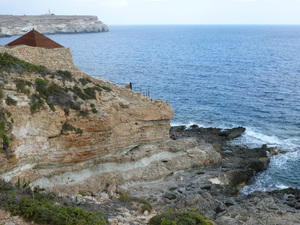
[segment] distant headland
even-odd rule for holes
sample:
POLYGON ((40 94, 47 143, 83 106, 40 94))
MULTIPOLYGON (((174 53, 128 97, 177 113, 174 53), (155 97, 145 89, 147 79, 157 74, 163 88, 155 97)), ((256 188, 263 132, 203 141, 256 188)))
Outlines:
POLYGON ((29 15, 18 16, 8 15, 0 15, 0 37, 12 36, 17 35, 22 35, 33 29, 33 28, 44 34, 69 33, 79 33, 100 32, 104 32, 109 31, 108 26, 102 22, 98 20, 97 16, 71 16, 61 15, 47 14, 45 15, 37 15, 33 16, 29 15))

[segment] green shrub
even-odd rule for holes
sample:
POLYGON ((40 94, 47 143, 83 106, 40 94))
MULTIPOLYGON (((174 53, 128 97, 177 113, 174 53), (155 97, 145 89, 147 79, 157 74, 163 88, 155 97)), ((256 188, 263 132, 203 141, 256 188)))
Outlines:
POLYGON ((88 78, 80 78, 79 80, 84 87, 86 84, 93 82, 88 78))
POLYGON ((7 111, 6 113, 7 117, 11 117, 12 116, 11 112, 7 111))
POLYGON ((152 207, 150 203, 145 199, 140 198, 131 196, 129 195, 121 195, 119 199, 120 201, 127 202, 133 202, 131 201, 142 203, 143 205, 142 210, 143 212, 147 210, 149 213, 152 209, 152 207))
POLYGON ((78 112, 81 108, 80 104, 72 102, 70 104, 70 108, 76 110, 78 110, 78 112))
POLYGON ((79 128, 76 128, 71 125, 72 124, 64 123, 62 127, 62 133, 66 131, 75 131, 76 134, 80 134, 84 132, 79 128))
POLYGON ((22 182, 21 180, 18 176, 18 180, 16 184, 14 185, 18 188, 22 188, 23 189, 30 188, 30 186, 29 186, 31 182, 29 181, 31 180, 26 181, 24 177, 22 182))
POLYGON ((66 89, 65 89, 61 87, 56 84, 53 84, 49 86, 47 90, 48 95, 47 97, 47 101, 48 105, 50 103, 57 105, 59 105, 65 107, 70 107, 71 101, 72 103, 71 96, 67 93, 66 89))
MULTIPOLYGON (((82 91, 78 86, 74 86, 71 90, 75 95, 79 97, 83 100, 94 99, 96 99, 96 91, 99 91, 99 88, 95 87, 90 87, 86 88, 82 91)), ((101 89, 100 90, 101 92, 101 89)))
POLYGON ((98 113, 98 109, 97 111, 95 108, 92 108, 92 113, 98 113))
POLYGON ((56 111, 55 107, 51 102, 47 102, 48 105, 51 110, 51 111, 55 112, 56 111))
POLYGON ((78 86, 74 86, 73 89, 70 90, 73 91, 75 95, 79 97, 83 100, 86 100, 90 98, 87 94, 83 93, 83 92, 78 86))
POLYGON ((11 158, 11 152, 9 146, 10 146, 10 142, 13 140, 12 137, 9 137, 9 133, 10 133, 12 127, 12 123, 8 121, 8 119, 11 115, 11 113, 6 110, 7 109, 1 108, 0 111, 0 137, 2 140, 2 144, 0 147, 0 151, 2 151, 3 150, 6 154, 6 158, 9 159, 11 158))
POLYGON ((41 109, 43 108, 44 104, 45 103, 43 99, 42 99, 38 96, 37 95, 33 95, 31 99, 31 100, 30 104, 29 102, 31 114, 32 113, 38 112, 41 109))
POLYGON ((8 73, 14 72, 16 73, 33 72, 39 74, 44 75, 48 73, 48 71, 44 66, 36 65, 29 63, 12 56, 7 53, 0 53, 0 72, 2 72, 4 71, 8 73))
POLYGON ((52 201, 37 201, 32 199, 28 197, 24 197, 21 202, 20 207, 21 214, 26 218, 33 219, 34 222, 44 224, 53 224, 57 225, 72 224, 106 224, 106 218, 103 214, 90 212, 85 211, 79 208, 67 206, 54 206, 52 201))
POLYGON ((13 185, 9 182, 7 182, 3 179, 0 179, 0 191, 3 192, 9 191, 13 189, 13 185))
POLYGON ((99 211, 95 212, 88 212, 68 203, 64 200, 55 196, 54 194, 50 193, 43 194, 39 192, 37 187, 34 192, 27 185, 28 182, 25 182, 14 185, 5 181, 0 178, 0 208, 2 208, 10 211, 13 216, 20 215, 36 223, 42 224, 59 225, 85 225, 83 224, 98 225, 107 224, 108 222, 107 218, 105 214, 99 211), (64 202, 64 204, 57 204, 57 202, 64 202), (23 184, 26 184, 24 189, 23 184))
POLYGON ((105 86, 100 86, 101 88, 108 92, 111 92, 113 90, 109 87, 105 86))
POLYGON ((47 87, 48 83, 48 81, 43 79, 36 79, 35 83, 36 87, 36 91, 38 91, 40 96, 41 97, 43 98, 47 98, 49 95, 47 87))
POLYGON ((108 92, 111 92, 112 90, 110 87, 104 86, 103 85, 95 84, 99 89, 102 89, 108 92))
POLYGON ((212 225, 212 222, 207 221, 204 217, 194 212, 185 211, 183 212, 177 212, 169 210, 159 215, 152 217, 149 222, 149 225, 212 225))
POLYGON ((2 147, 3 151, 4 149, 6 152, 9 147, 9 140, 8 136, 4 133, 1 134, 2 144, 3 145, 2 147))
POLYGON ((10 96, 6 96, 8 97, 5 99, 6 104, 9 105, 17 105, 17 101, 10 97, 10 96))
POLYGON ((3 90, 3 86, 1 84, 0 87, 0 98, 1 100, 4 96, 3 90))
POLYGON ((15 60, 15 58, 7 53, 0 53, 0 67, 1 71, 6 71, 10 68, 14 66, 15 66, 15 63, 16 65, 14 58, 15 60))
POLYGON ((84 109, 85 110, 80 110, 79 115, 80 116, 85 117, 89 115, 90 114, 88 110, 84 109))
POLYGON ((73 131, 74 129, 74 128, 71 124, 65 123, 64 123, 62 127, 62 130, 65 131, 73 131))
POLYGON ((58 70, 57 73, 57 75, 61 77, 63 81, 68 80, 68 81, 72 81, 73 80, 71 72, 64 70, 58 70))
POLYGON ((84 90, 85 94, 89 96, 89 99, 96 99, 96 88, 94 87, 89 87, 85 89, 84 90))
POLYGON ((23 80, 24 79, 16 79, 15 81, 17 89, 17 91, 23 93, 27 94, 31 92, 30 91, 27 87, 26 89, 26 86, 31 86, 32 84, 31 82, 23 80))
POLYGON ((52 111, 56 110, 54 105, 59 105, 68 108, 70 107, 77 110, 80 110, 80 105, 79 105, 75 103, 71 100, 71 96, 68 93, 68 89, 62 87, 56 84, 49 84, 48 80, 41 79, 37 79, 35 82, 36 90, 39 94, 39 97, 45 100, 48 105, 52 111))

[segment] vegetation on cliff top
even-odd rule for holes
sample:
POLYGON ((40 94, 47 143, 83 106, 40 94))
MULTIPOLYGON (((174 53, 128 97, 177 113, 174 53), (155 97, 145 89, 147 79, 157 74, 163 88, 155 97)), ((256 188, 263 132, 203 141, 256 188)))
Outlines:
POLYGON ((4 72, 4 71, 9 73, 13 72, 23 74, 21 73, 28 72, 32 72, 43 75, 47 74, 49 72, 46 67, 42 66, 35 65, 24 61, 12 56, 7 53, 0 53, 0 73, 4 72))
POLYGON ((67 225, 102 224, 107 224, 107 217, 101 211, 89 212, 76 207, 74 202, 59 198, 51 193, 41 193, 38 187, 31 191, 31 189, 28 182, 19 182, 15 185, 12 184, 0 179, 0 207, 11 212, 12 215, 20 215, 33 221, 40 224, 67 225))
MULTIPOLYGON (((32 113, 38 112, 40 110, 45 108, 43 103, 47 103, 49 107, 52 111, 56 111, 55 106, 56 104, 64 108, 66 112, 69 112, 69 108, 80 111, 82 102, 78 100, 91 100, 96 99, 97 91, 100 95, 102 91, 110 92, 112 89, 108 87, 93 83, 90 78, 80 78, 77 80, 72 76, 71 72, 63 70, 50 71, 45 67, 32 64, 19 59, 6 53, 0 53, 0 74, 4 72, 9 73, 17 73, 21 74, 25 72, 38 74, 42 76, 35 80, 34 84, 27 80, 21 79, 15 79, 15 82, 18 92, 26 94, 30 94, 31 87, 33 86, 38 93, 34 93, 29 97, 31 98, 30 107, 32 113), (56 78, 62 81, 64 85, 60 85, 44 77, 48 74, 52 79, 56 78), (66 87, 65 81, 73 82, 72 87, 66 87), (78 86, 80 83, 83 86, 90 85, 82 89, 78 86)), ((2 84, 0 87, 0 98, 4 97, 2 84)), ((8 98, 7 101, 10 105, 15 103, 8 98)), ((96 113, 99 112, 93 107, 91 112, 96 113)), ((80 113, 80 115, 88 115, 85 113, 80 113)))

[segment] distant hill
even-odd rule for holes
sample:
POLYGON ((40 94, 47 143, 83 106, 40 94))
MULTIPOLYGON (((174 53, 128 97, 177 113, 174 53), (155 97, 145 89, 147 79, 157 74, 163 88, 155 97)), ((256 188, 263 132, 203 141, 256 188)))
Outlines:
POLYGON ((20 16, 4 15, 0 15, 0 37, 18 35, 22 35, 33 29, 33 28, 44 34, 67 33, 75 33, 98 32, 105 32, 109 30, 107 25, 102 22, 98 20, 97 16, 69 16, 59 15, 61 16, 53 15, 26 16, 28 15, 20 16))

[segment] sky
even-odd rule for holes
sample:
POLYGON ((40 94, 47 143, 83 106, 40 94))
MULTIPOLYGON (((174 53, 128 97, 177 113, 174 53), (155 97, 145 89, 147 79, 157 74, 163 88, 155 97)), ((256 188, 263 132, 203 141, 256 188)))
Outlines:
POLYGON ((50 11, 57 15, 97 15, 98 19, 109 25, 158 24, 300 24, 300 0, 0 0, 0 15, 6 14, 13 15, 39 15, 48 13, 50 11))

